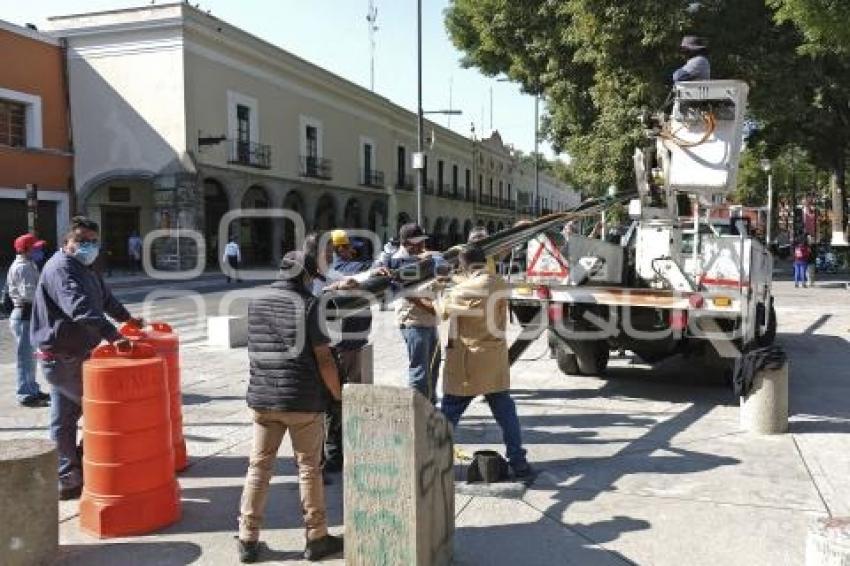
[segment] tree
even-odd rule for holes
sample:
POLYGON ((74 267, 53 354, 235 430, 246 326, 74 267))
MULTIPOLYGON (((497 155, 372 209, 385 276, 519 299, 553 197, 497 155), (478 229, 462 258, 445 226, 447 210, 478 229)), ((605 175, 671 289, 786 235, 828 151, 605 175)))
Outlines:
POLYGON ((805 38, 805 42, 801 47, 803 51, 811 54, 830 52, 837 54, 848 54, 850 50, 850 3, 843 0, 768 0, 768 4, 776 9, 777 20, 781 22, 792 22, 801 30, 805 38))
POLYGON ((781 22, 789 22, 797 27, 805 38, 797 50, 803 54, 815 79, 813 88, 806 89, 808 105, 807 112, 800 116, 800 128, 798 138, 801 144, 810 149, 817 162, 831 171, 833 238, 834 243, 845 243, 846 172, 848 152, 850 148, 850 67, 847 56, 850 52, 850 3, 836 0, 767 0, 770 5, 776 9, 776 19, 781 22))
POLYGON ((788 144, 804 148, 819 167, 831 170, 836 191, 843 190, 847 150, 850 145, 850 59, 838 55, 848 45, 843 35, 850 34, 846 3, 833 0, 646 0, 626 2, 619 0, 526 0, 518 3, 501 0, 452 0, 444 15, 452 42, 464 53, 463 63, 490 75, 504 73, 530 93, 544 93, 547 108, 543 128, 556 150, 567 149, 573 159, 572 171, 580 185, 599 192, 610 184, 633 186, 631 155, 643 136, 636 118, 643 109, 661 109, 669 92, 671 71, 681 63, 676 47, 684 32, 710 37, 712 77, 734 77, 750 84, 749 110, 758 127, 752 143, 764 144, 765 155, 776 158, 788 144), (819 5, 823 10, 812 13, 805 10, 819 5), (828 17, 842 18, 833 23, 828 17))

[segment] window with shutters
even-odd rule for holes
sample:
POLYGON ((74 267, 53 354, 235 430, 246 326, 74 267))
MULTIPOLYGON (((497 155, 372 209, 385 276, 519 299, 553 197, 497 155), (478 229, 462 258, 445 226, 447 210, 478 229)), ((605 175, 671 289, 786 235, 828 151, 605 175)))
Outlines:
POLYGON ((16 147, 22 147, 26 146, 26 105, 18 102, 4 100, 0 100, 0 144, 16 147))

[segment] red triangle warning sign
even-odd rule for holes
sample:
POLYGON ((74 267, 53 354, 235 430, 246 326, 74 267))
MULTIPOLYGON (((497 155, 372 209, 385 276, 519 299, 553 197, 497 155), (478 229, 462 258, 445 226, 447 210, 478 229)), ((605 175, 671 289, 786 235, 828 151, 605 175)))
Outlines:
POLYGON ((565 260, 557 247, 546 234, 541 234, 529 242, 527 251, 527 255, 531 258, 527 268, 526 275, 530 277, 556 277, 563 278, 568 276, 568 270, 567 261, 565 260))

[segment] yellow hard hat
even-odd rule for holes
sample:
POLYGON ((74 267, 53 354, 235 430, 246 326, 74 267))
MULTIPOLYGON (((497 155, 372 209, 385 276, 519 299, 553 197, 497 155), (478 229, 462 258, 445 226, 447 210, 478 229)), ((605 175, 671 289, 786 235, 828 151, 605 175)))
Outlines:
POLYGON ((334 246, 338 246, 349 245, 350 243, 349 239, 345 230, 339 229, 332 231, 331 236, 332 243, 334 246))

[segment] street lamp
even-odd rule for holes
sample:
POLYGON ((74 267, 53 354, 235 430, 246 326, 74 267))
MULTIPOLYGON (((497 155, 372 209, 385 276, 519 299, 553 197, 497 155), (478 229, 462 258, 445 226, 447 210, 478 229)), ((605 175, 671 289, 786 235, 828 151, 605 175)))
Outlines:
POLYGON ((772 239, 772 227, 773 205, 773 193, 772 182, 771 161, 768 159, 762 159, 760 162, 761 168, 767 173, 768 181, 768 197, 767 210, 766 229, 765 240, 768 247, 771 245, 772 239))
POLYGON ((417 152, 413 160, 413 168, 418 170, 416 192, 417 224, 422 225, 422 196, 424 188, 425 176, 423 123, 425 114, 459 115, 463 113, 459 110, 446 110, 424 111, 422 105, 422 0, 417 0, 417 88, 418 92, 417 117, 417 152))

